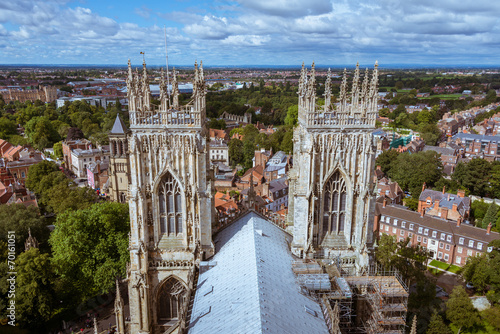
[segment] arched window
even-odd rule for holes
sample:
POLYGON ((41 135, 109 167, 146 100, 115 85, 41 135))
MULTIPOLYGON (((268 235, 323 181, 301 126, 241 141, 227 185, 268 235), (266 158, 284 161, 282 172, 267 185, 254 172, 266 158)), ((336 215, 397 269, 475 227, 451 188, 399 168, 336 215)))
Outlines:
POLYGON ((179 318, 181 307, 184 302, 186 291, 185 287, 180 281, 173 277, 170 277, 161 287, 158 296, 158 319, 161 323, 161 321, 177 320, 179 318))
POLYGON ((342 177, 339 171, 336 171, 325 184, 323 203, 323 236, 328 233, 339 234, 343 234, 345 225, 346 195, 346 188, 345 181, 342 177))
POLYGON ((162 179, 159 188, 159 201, 160 227, 161 233, 175 236, 176 235, 183 232, 182 203, 181 190, 177 182, 169 172, 162 179))

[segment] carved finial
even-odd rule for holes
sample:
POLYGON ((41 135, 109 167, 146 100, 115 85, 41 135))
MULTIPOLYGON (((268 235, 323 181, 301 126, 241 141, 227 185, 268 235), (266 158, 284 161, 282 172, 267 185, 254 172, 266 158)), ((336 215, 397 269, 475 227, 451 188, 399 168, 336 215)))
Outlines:
POLYGON ((339 95, 340 103, 340 112, 346 112, 347 100, 347 72, 346 68, 344 68, 343 77, 340 89, 340 97, 339 95))
POLYGON ((412 327, 410 333, 411 334, 417 334, 417 316, 415 315, 412 322, 412 327))
POLYGON ((175 67, 173 68, 173 72, 172 91, 171 90, 172 98, 172 106, 174 109, 178 109, 179 105, 179 95, 178 84, 177 80, 175 67))
POLYGON ((38 248, 39 246, 39 244, 36 238, 32 237, 30 227, 28 230, 28 237, 26 241, 25 242, 25 251, 27 251, 32 248, 38 248))
POLYGON ((329 67, 327 74, 327 78, 325 82, 325 95, 324 93, 325 99, 325 112, 327 112, 330 110, 331 102, 331 71, 329 67))
POLYGON ((202 59, 201 61, 200 59, 199 74, 199 79, 200 81, 204 80, 203 65, 202 59))
POLYGON ((358 108, 359 100, 359 80, 360 76, 359 69, 359 62, 357 62, 356 69, 355 69, 353 81, 351 95, 351 115, 354 115, 358 108))

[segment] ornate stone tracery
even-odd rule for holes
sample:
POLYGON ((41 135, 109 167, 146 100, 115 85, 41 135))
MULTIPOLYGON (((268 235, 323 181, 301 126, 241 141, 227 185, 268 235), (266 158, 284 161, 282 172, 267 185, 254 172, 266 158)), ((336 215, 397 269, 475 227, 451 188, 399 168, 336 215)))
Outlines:
MULTIPOLYGON (((213 199, 210 195, 208 166, 207 131, 205 124, 205 93, 206 89, 202 65, 195 66, 194 81, 195 88, 191 99, 187 105, 179 105, 177 97, 178 89, 174 73, 173 91, 170 96, 164 78, 160 83, 160 106, 151 104, 148 76, 145 63, 141 72, 133 72, 129 63, 127 85, 129 102, 130 130, 127 135, 130 170, 129 195, 128 200, 130 212, 131 230, 129 247, 131 262, 128 270, 130 310, 131 317, 129 333, 155 333, 174 332, 181 322, 173 320, 182 318, 179 310, 186 309, 185 301, 182 296, 192 284, 192 271, 195 263, 213 255, 214 249, 211 237, 213 199), (179 290, 179 286, 185 287, 183 291, 179 290)), ((117 144, 116 150, 125 152, 126 148, 117 144)), ((122 327, 119 332, 124 333, 122 327)))
POLYGON ((182 192, 177 181, 173 177, 171 173, 167 172, 163 177, 158 189, 160 228, 161 233, 175 236, 183 232, 183 225, 182 192))
POLYGON ((368 264, 369 259, 366 251, 361 254, 361 250, 371 246, 370 219, 364 219, 374 204, 374 198, 365 195, 370 187, 374 158, 372 135, 377 115, 378 85, 378 64, 370 75, 368 71, 361 75, 358 64, 352 74, 352 90, 348 92, 348 72, 344 70, 338 103, 332 106, 331 71, 328 71, 325 83, 325 106, 316 105, 315 87, 316 83, 314 63, 310 72, 302 65, 298 92, 299 98, 298 125, 294 132, 294 166, 290 173, 289 222, 294 224, 292 251, 298 256, 305 257, 319 254, 330 257, 347 257, 356 259, 348 262, 358 269, 368 264))

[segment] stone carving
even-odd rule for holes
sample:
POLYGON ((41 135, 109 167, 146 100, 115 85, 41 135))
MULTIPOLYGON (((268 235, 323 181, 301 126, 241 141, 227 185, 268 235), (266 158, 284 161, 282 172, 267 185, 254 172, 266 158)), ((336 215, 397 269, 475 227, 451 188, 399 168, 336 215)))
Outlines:
POLYGON ((328 71, 325 83, 325 106, 318 106, 315 102, 315 67, 313 63, 310 73, 302 65, 298 88, 299 103, 298 126, 294 132, 294 167, 290 172, 290 190, 289 205, 290 211, 288 220, 294 224, 294 238, 291 250, 298 256, 304 256, 319 252, 335 257, 348 258, 347 262, 360 266, 368 265, 368 257, 358 252, 363 249, 366 238, 360 235, 369 229, 370 219, 363 219, 367 214, 368 207, 365 203, 371 201, 371 195, 367 195, 363 190, 372 179, 370 175, 374 162, 371 134, 374 128, 377 115, 378 83, 378 64, 370 75, 368 71, 361 75, 358 63, 353 74, 352 90, 348 92, 348 75, 345 69, 341 84, 339 101, 335 109, 331 103, 331 71, 328 71), (323 184, 331 184, 333 174, 337 178, 334 184, 346 184, 339 201, 339 188, 331 188, 326 192, 323 184), (329 201, 338 201, 332 207, 329 201))

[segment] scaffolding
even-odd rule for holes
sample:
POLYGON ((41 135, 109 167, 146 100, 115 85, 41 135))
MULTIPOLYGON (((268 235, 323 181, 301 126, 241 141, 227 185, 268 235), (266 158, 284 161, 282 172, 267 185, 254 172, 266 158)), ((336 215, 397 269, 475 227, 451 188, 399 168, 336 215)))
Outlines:
POLYGON ((404 333, 408 298, 408 287, 396 270, 388 271, 383 270, 378 266, 373 266, 365 270, 363 275, 359 276, 350 275, 348 270, 342 269, 343 264, 338 261, 328 264, 311 260, 302 260, 292 263, 293 270, 297 277, 297 281, 302 287, 302 292, 309 297, 315 299, 321 306, 329 330, 331 334, 346 333, 366 333, 370 334, 387 333, 404 333), (327 274, 320 274, 320 272, 327 272, 327 274))
POLYGON ((374 266, 367 271, 366 275, 360 276, 352 276, 344 277, 347 282, 353 291, 357 296, 358 301, 365 300, 366 311, 359 321, 364 325, 366 333, 370 334, 387 333, 405 333, 405 328, 408 297, 408 288, 397 271, 383 271, 378 267, 374 266))

